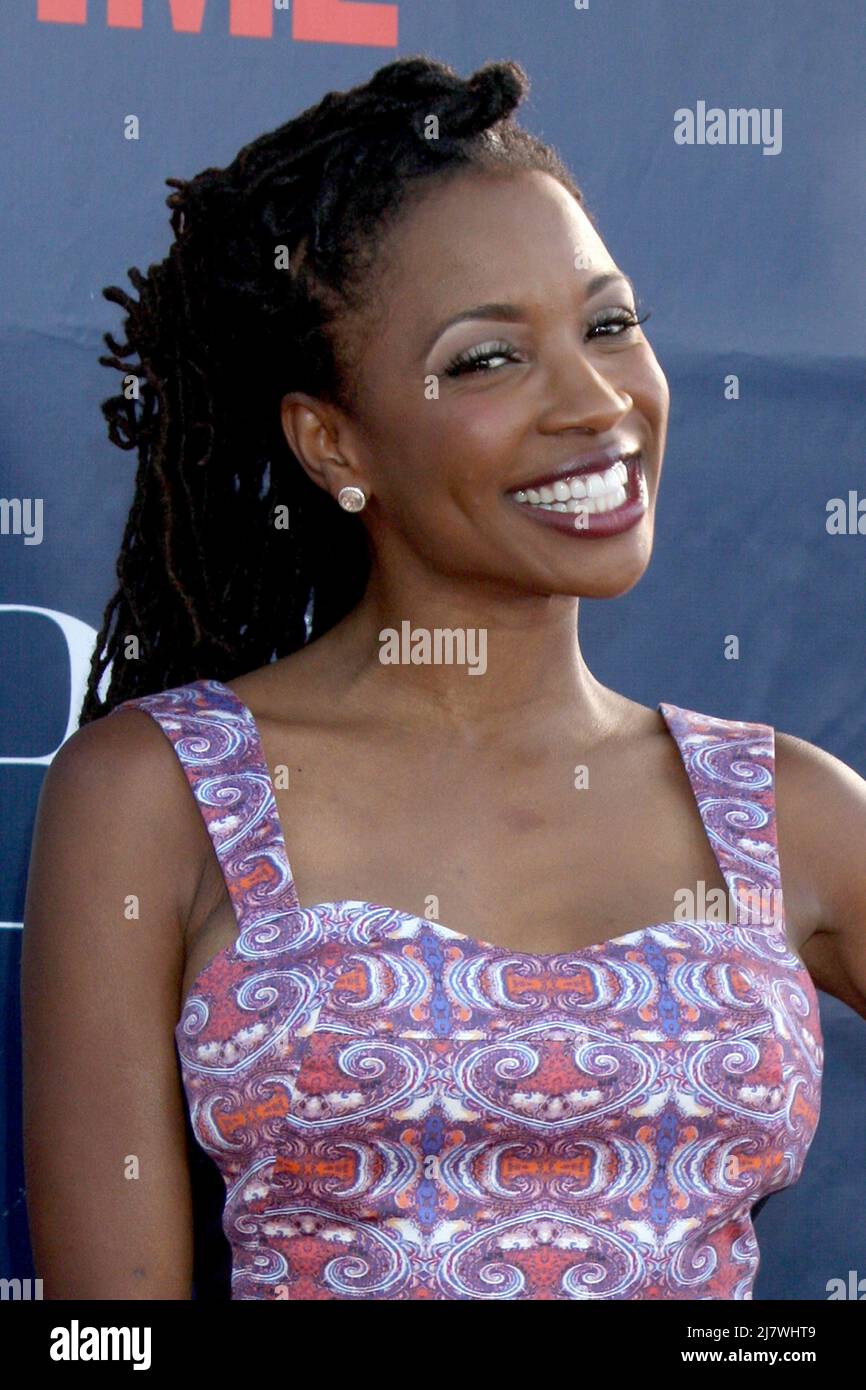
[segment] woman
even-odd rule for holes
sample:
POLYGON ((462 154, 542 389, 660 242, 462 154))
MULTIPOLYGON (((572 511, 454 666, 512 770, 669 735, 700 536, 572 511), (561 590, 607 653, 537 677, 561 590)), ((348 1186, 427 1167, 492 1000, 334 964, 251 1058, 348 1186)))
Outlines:
POLYGON ((836 758, 766 725, 632 702, 595 680, 577 643, 578 598, 620 596, 638 583, 650 558, 670 398, 633 297, 560 160, 512 119, 527 82, 517 64, 489 64, 466 82, 442 63, 404 58, 244 148, 230 167, 172 183, 174 243, 164 263, 130 275, 140 299, 105 290, 127 309, 125 344, 106 336, 123 390, 104 405, 114 442, 139 451, 138 485, 78 731, 53 761, 41 795, 28 885, 23 970, 28 1190, 36 1264, 49 1297, 189 1298, 192 1273, 191 1189, 184 1116, 223 1179, 233 1298, 749 1299, 759 1262, 750 1213, 758 1199, 797 1180, 819 1117, 822 1043, 815 985, 866 1013, 866 782, 836 758))

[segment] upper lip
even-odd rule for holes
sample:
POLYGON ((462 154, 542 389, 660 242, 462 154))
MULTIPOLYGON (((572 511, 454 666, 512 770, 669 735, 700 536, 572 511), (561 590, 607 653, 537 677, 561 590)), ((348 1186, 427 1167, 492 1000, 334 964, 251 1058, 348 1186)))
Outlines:
POLYGON ((509 488, 509 492, 531 489, 535 490, 542 486, 550 485, 564 478, 601 470, 610 467, 620 459, 627 461, 640 453, 640 447, 633 443, 611 444, 603 449, 573 457, 552 471, 519 483, 509 488))

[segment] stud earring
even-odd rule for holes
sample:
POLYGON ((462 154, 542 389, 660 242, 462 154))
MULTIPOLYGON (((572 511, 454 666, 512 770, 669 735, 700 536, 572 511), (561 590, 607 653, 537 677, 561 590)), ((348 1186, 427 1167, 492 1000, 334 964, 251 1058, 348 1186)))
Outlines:
POLYGON ((354 486, 343 486, 337 496, 338 503, 346 512, 358 512, 365 506, 367 498, 362 489, 354 486))

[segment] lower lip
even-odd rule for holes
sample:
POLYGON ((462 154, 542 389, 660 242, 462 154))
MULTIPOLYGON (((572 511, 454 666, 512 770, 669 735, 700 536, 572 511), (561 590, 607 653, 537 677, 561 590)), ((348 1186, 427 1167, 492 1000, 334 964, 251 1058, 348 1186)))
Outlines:
POLYGON ((615 509, 600 513, 577 513, 561 512, 508 499, 520 512, 542 525, 576 537, 593 538, 614 536, 633 528, 647 512, 647 490, 640 455, 626 462, 628 476, 626 484, 626 500, 615 509))

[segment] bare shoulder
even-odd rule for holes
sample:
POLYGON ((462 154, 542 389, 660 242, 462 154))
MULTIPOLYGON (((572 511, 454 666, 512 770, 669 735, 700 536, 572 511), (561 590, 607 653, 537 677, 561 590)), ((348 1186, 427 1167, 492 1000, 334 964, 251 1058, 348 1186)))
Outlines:
POLYGON ((159 799, 151 809, 180 810, 188 801, 177 794, 187 781, 178 760, 165 735, 150 715, 139 709, 118 709, 80 727, 60 748, 49 766, 45 779, 55 796, 72 789, 106 796, 116 802, 126 801, 132 811, 142 797, 149 801, 151 794, 159 799))
POLYGON ((780 834, 786 833, 791 846, 807 857, 823 909, 822 928, 839 931, 844 925, 845 907, 857 903, 862 910, 866 903, 866 780, 857 771, 831 753, 803 739, 777 730, 775 734, 777 803, 780 834))
MULTIPOLYGON (((49 767, 47 776, 56 781, 74 775, 110 783, 118 771, 118 765, 122 760, 124 776, 153 777, 165 742, 165 736, 150 716, 140 709, 120 708, 80 726, 61 746, 49 767)), ((166 768, 172 755, 170 747, 162 761, 166 768)))
POLYGON ((866 779, 835 755, 799 737, 775 730, 776 796, 780 857, 784 874, 795 874, 800 894, 808 902, 812 929, 803 944, 802 955, 818 985, 866 1015, 866 779))
POLYGON ((80 727, 59 749, 46 773, 40 795, 37 819, 37 839, 43 839, 50 825, 57 828, 52 840, 73 854, 79 837, 105 835, 105 847, 120 853, 146 847, 158 856, 166 881, 174 886, 179 912, 191 906, 206 860, 206 831, 178 759, 163 731, 146 712, 134 709, 120 709, 80 727))

